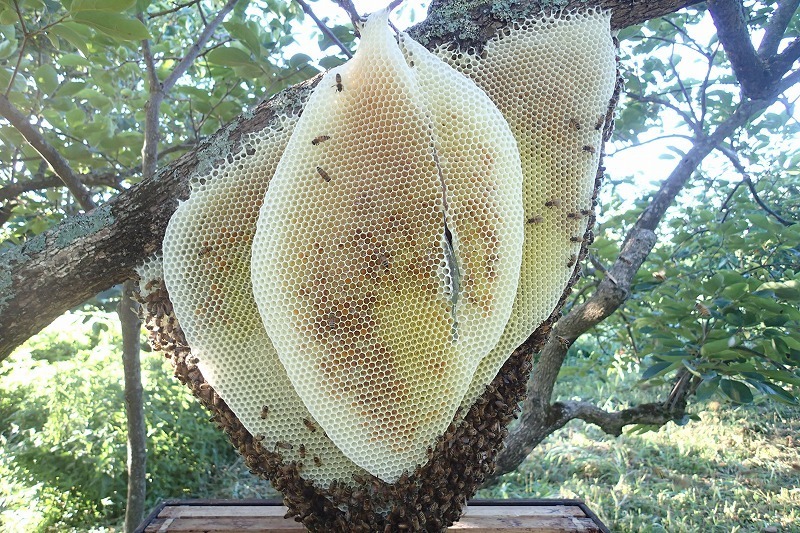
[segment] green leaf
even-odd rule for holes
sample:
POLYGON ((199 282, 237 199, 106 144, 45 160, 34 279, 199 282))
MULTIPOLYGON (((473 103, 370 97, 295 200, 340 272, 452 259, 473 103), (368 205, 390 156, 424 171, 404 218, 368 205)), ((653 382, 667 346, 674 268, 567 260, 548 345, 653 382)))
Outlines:
POLYGON ((259 55, 261 51, 258 34, 255 28, 251 27, 250 23, 244 23, 231 21, 223 24, 223 25, 229 32, 231 36, 238 40, 248 48, 254 54, 259 55))
POLYGON ((17 48, 16 43, 10 40, 5 40, 0 43, 0 60, 6 59, 12 56, 16 52, 17 48))
POLYGON ((719 387, 722 392, 735 403, 745 404, 753 402, 753 396, 751 391, 748 386, 741 382, 727 379, 721 379, 720 382, 719 387))
POLYGON ((654 364, 645 370, 642 375, 642 380, 651 379, 661 374, 666 373, 667 370, 675 364, 670 362, 659 362, 654 364))
POLYGON ((150 35, 145 25, 137 19, 123 15, 114 13, 99 11, 82 11, 75 14, 73 18, 75 21, 91 27, 110 37, 120 40, 129 40, 131 41, 149 39, 150 35))
POLYGON ((58 77, 55 68, 49 64, 42 65, 34 71, 33 76, 38 88, 45 94, 49 94, 55 90, 58 86, 58 77))
POLYGON ((758 287, 757 291, 771 291, 778 297, 785 300, 796 301, 800 301, 800 281, 796 280, 786 280, 788 281, 772 282, 765 282, 758 287))
POLYGON ((249 54, 238 48, 232 47, 221 47, 210 51, 206 56, 209 62, 215 64, 232 67, 232 66, 249 65, 253 63, 249 54))
POLYGON ((719 376, 715 376, 715 377, 711 379, 705 380, 697 387, 695 394, 697 400, 702 401, 707 399, 711 397, 717 390, 721 379, 719 376))
POLYGON ((701 348, 700 354, 704 357, 712 357, 716 354, 727 350, 736 344, 735 338, 732 337, 728 338, 706 342, 701 348))
POLYGON ((78 54, 74 54, 64 54, 58 61, 61 66, 72 67, 84 67, 89 66, 92 64, 83 57, 78 54))
POLYGON ((289 61, 289 65, 290 67, 299 69, 307 64, 311 61, 311 57, 306 54, 298 53, 293 56, 289 61))
POLYGON ((85 55, 90 54, 86 43, 89 37, 86 35, 81 35, 80 30, 86 30, 82 33, 89 33, 85 26, 72 22, 62 22, 51 27, 47 30, 48 34, 52 34, 64 39, 70 44, 79 50, 85 55))
POLYGON ((319 61, 319 65, 325 70, 329 70, 344 63, 347 60, 334 56, 327 56, 319 61))
POLYGON ((94 11, 120 13, 132 7, 136 2, 136 0, 73 0, 73 1, 69 9, 73 14, 81 11, 94 11))
POLYGON ((5 25, 9 24, 13 24, 18 21, 18 15, 13 9, 5 8, 0 11, 0 23, 5 25))

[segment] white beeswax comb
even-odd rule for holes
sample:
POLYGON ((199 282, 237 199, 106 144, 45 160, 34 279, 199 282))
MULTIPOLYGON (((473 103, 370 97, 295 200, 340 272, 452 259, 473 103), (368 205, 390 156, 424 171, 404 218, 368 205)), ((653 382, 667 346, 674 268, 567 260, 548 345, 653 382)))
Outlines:
POLYGON ((488 42, 480 56, 442 49, 435 52, 455 68, 475 81, 498 107, 508 122, 518 143, 524 175, 523 198, 526 224, 523 257, 518 291, 511 316, 501 339, 480 365, 462 405, 465 412, 482 393, 511 354, 554 310, 575 269, 589 217, 593 210, 592 200, 600 157, 606 114, 616 81, 616 51, 610 29, 610 13, 599 9, 590 9, 580 12, 542 14, 510 26, 488 42))
POLYGON ((362 39, 354 59, 326 74, 314 90, 277 167, 260 213, 252 250, 252 290, 265 327, 292 384, 313 417, 348 458, 382 480, 390 482, 426 461, 426 451, 452 420, 479 363, 495 345, 509 319, 518 281, 523 237, 522 172, 516 142, 503 116, 475 84, 402 34, 398 42, 388 27, 387 10, 372 15, 361 29, 362 39))
MULTIPOLYGON (((176 316, 203 376, 251 434, 268 450, 280 453, 285 463, 296 461, 303 464, 303 476, 325 487, 333 480, 352 481, 352 475, 365 473, 337 448, 318 426, 293 387, 263 326, 252 294, 250 276, 251 245, 263 196, 297 121, 294 117, 285 119, 275 126, 250 135, 243 141, 241 150, 220 167, 193 180, 190 198, 179 206, 169 223, 163 243, 163 275, 176 316)), ((141 267, 142 294, 146 296, 148 281, 161 275, 159 262, 150 262, 141 267)))

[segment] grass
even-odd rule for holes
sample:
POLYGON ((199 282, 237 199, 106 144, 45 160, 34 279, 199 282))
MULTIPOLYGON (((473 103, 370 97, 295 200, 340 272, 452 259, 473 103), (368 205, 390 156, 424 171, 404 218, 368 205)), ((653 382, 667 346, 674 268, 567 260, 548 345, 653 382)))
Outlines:
MULTIPOLYGON (((628 433, 615 439, 594 428, 576 420, 537 447, 519 469, 477 495, 483 498, 581 498, 614 532, 800 532, 800 408, 766 403, 738 407, 712 401, 692 407, 700 419, 683 426, 669 425, 656 432, 628 433)), ((124 499, 124 422, 121 395, 121 374, 114 320, 102 320, 107 329, 72 321, 61 331, 47 330, 32 340, 0 369, 0 452, 0 531, 118 531, 124 499), (104 480, 109 484, 102 492, 96 487, 104 480)), ((168 364, 155 354, 144 356, 149 419, 150 502, 165 498, 274 498, 279 496, 266 482, 252 476, 192 398, 172 377, 168 364)), ((565 368, 558 387, 563 397, 593 399, 609 410, 653 399, 664 393, 663 388, 642 386, 636 379, 639 370, 616 361, 605 364, 594 363, 565 368)))
MULTIPOLYGON (((627 432, 616 439, 594 427, 577 420, 544 441, 515 472, 503 476, 495 486, 480 491, 478 496, 485 498, 575 498, 584 500, 613 532, 800 532, 800 408, 763 402, 739 407, 712 401, 691 408, 701 419, 682 426, 671 423, 657 431, 643 433, 627 432)), ((608 398, 613 390, 630 402, 652 401, 658 391, 642 389, 629 374, 614 379, 570 377, 559 386, 586 398, 608 398)), ((606 408, 620 407, 610 400, 606 408)))

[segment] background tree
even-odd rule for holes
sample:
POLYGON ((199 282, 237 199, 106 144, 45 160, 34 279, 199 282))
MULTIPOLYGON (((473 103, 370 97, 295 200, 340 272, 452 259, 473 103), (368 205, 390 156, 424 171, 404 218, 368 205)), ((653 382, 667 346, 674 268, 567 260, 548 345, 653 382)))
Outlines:
MULTIPOLYGON (((671 421, 686 423, 688 398, 722 394, 733 402, 748 402, 756 392, 793 403, 800 362, 798 263, 798 160, 794 111, 800 49, 796 0, 767 3, 708 2, 716 31, 696 32, 706 10, 701 5, 660 20, 651 20, 696 1, 606 1, 620 34, 626 83, 614 147, 620 154, 640 144, 671 143, 676 159, 672 172, 629 206, 610 199, 584 272, 588 275, 545 346, 541 347, 520 422, 499 462, 498 475, 513 470, 541 440, 577 417, 615 435, 626 426, 657 427, 671 421), (655 384, 653 402, 605 410, 588 401, 553 401, 553 390, 568 353, 581 358, 587 333, 600 345, 626 355, 620 362, 644 369, 643 377, 655 384)), ((353 38, 339 25, 320 37, 321 48, 336 53, 315 63, 304 53, 286 57, 292 26, 310 6, 277 2, 173 2, 1 0, 0 5, 0 116, 0 161, 0 237, 0 357, 69 308, 130 277, 135 264, 158 249, 176 198, 186 198, 190 173, 235 149, 243 133, 262 127, 309 87, 304 84, 238 117, 240 110, 343 60, 353 38), (101 207, 82 215, 92 201, 101 207)), ((484 42, 507 15, 478 4, 468 10, 445 0, 432 4, 429 19, 414 30, 422 42, 484 42)), ((627 185, 612 173, 608 181, 609 194, 627 185)))

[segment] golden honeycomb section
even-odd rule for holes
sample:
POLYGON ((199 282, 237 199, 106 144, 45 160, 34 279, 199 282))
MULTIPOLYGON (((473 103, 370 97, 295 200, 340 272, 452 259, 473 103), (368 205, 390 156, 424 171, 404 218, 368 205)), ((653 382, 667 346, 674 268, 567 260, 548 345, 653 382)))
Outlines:
MULTIPOLYGON (((253 436, 268 450, 280 453, 286 462, 295 461, 306 478, 324 486, 335 480, 350 480, 353 473, 364 473, 338 449, 319 427, 294 389, 265 330, 253 297, 250 279, 251 247, 259 211, 270 180, 297 122, 297 117, 288 117, 276 126, 248 136, 243 140, 241 150, 208 175, 193 179, 189 200, 182 202, 171 219, 163 243, 163 274, 176 316, 203 376, 253 436)), ((142 270, 144 285, 160 272, 148 263, 142 270)))
POLYGON ((388 27, 388 12, 374 13, 362 29, 362 40, 355 58, 326 74, 312 94, 273 177, 260 214, 252 252, 252 289, 265 326, 295 389, 322 428, 350 459, 388 483, 426 461, 426 452, 452 419, 479 361, 489 352, 501 334, 510 313, 518 279, 523 234, 522 173, 512 133, 493 103, 471 82, 404 36, 402 51, 388 27))
POLYGON ((592 209, 593 190, 600 157, 605 116, 616 81, 616 52, 610 30, 610 14, 595 8, 577 13, 543 14, 507 28, 487 43, 480 56, 441 48, 434 53, 478 84, 498 107, 508 122, 518 143, 524 177, 522 193, 526 223, 522 264, 519 285, 511 317, 499 342, 479 366, 462 404, 468 408, 494 377, 507 358, 554 310, 573 272, 592 209))

